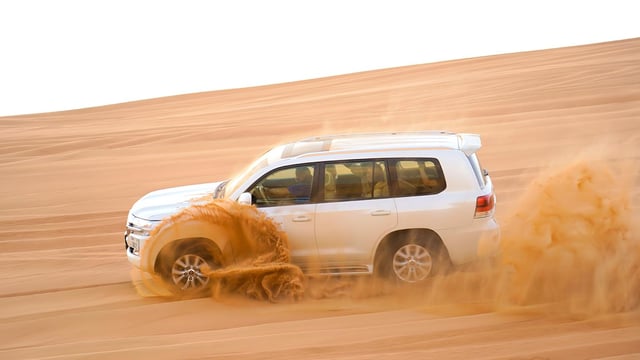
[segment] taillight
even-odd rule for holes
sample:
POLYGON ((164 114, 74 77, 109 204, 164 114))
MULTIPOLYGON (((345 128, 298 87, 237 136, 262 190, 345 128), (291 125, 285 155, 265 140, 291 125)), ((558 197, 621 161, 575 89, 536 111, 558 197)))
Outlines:
POLYGON ((495 206, 495 198, 494 194, 489 194, 487 195, 479 196, 476 200, 476 206, 475 213, 474 217, 477 218, 486 217, 491 215, 493 210, 495 206))

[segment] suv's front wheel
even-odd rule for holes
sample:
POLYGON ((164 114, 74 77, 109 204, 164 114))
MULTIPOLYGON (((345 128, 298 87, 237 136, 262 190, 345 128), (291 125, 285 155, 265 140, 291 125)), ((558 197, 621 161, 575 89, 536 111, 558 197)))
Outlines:
POLYGON ((209 278, 208 272, 220 267, 220 263, 216 258, 216 252, 208 246, 200 244, 188 246, 177 246, 174 251, 168 251, 164 253, 163 259, 160 271, 162 277, 169 287, 169 290, 176 295, 181 296, 194 297, 207 295, 210 289, 209 278))

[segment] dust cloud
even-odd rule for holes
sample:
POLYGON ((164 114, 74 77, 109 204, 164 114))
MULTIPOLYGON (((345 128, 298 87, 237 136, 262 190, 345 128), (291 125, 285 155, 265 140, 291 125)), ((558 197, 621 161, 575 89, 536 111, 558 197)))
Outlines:
POLYGON ((482 262, 443 277, 434 278, 426 289, 413 297, 423 305, 433 308, 456 306, 458 311, 496 311, 538 313, 549 315, 588 317, 640 310, 640 239, 637 225, 638 219, 631 204, 638 173, 637 163, 579 159, 566 164, 546 169, 527 186, 520 199, 503 219, 500 252, 494 261, 482 262))
MULTIPOLYGON (((277 225, 254 207, 227 200, 215 200, 205 204, 193 205, 162 221, 152 232, 144 248, 148 251, 161 248, 159 259, 173 259, 178 251, 185 250, 174 242, 167 244, 167 240, 184 238, 179 235, 204 234, 212 234, 211 238, 217 241, 218 247, 209 250, 214 266, 202 270, 208 276, 213 296, 218 298, 236 294, 243 294, 253 299, 273 301, 293 301, 301 299, 304 295, 304 277, 300 268, 290 263, 287 235, 279 230, 277 225), (231 258, 235 260, 231 263, 225 261, 231 258)), ((169 290, 161 285, 169 280, 159 275, 144 284, 157 295, 166 295, 169 290)), ((193 237, 187 236, 189 246, 195 242, 193 237)))
POLYGON ((552 304, 554 309, 577 314, 592 314, 628 311, 637 309, 640 304, 640 240, 631 201, 637 176, 637 164, 629 161, 614 162, 596 159, 580 159, 564 166, 549 170, 534 181, 526 190, 518 205, 504 223, 502 242, 502 288, 497 291, 498 305, 517 305, 552 304))
POLYGON ((345 297, 357 299, 383 296, 392 302, 433 308, 456 307, 458 312, 515 311, 520 310, 584 316, 633 311, 640 309, 640 239, 631 200, 637 181, 638 163, 587 159, 580 159, 546 169, 527 186, 520 199, 502 221, 502 239, 500 253, 493 261, 481 262, 445 275, 437 275, 421 287, 393 288, 376 279, 304 277, 300 269, 290 263, 287 238, 277 225, 254 207, 227 201, 216 201, 203 205, 194 205, 166 220, 152 234, 150 242, 159 241, 167 230, 196 220, 203 229, 208 227, 225 239, 235 257, 234 263, 209 270, 213 296, 217 298, 241 294, 254 299, 273 301, 294 301, 332 297, 345 297))

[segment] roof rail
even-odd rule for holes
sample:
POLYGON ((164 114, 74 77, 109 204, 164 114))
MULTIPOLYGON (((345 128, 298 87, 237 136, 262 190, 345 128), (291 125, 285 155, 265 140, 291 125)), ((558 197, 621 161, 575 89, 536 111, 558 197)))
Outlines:
POLYGON ((350 134, 346 133, 330 135, 325 135, 306 138, 298 140, 299 142, 318 141, 324 141, 336 139, 355 138, 364 137, 385 135, 390 136, 399 135, 397 136, 416 135, 455 135, 455 133, 449 131, 441 130, 429 130, 425 131, 417 131, 395 132, 380 132, 358 133, 350 134))

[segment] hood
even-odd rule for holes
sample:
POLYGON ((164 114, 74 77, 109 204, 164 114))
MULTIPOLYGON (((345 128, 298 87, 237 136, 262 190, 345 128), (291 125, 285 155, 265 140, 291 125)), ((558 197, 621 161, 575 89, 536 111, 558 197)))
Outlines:
POLYGON ((146 220, 159 221, 166 217, 174 214, 180 210, 194 204, 203 203, 207 202, 213 199, 213 194, 216 190, 223 182, 219 182, 191 185, 158 190, 147 194, 134 203, 130 211, 130 215, 146 220))

